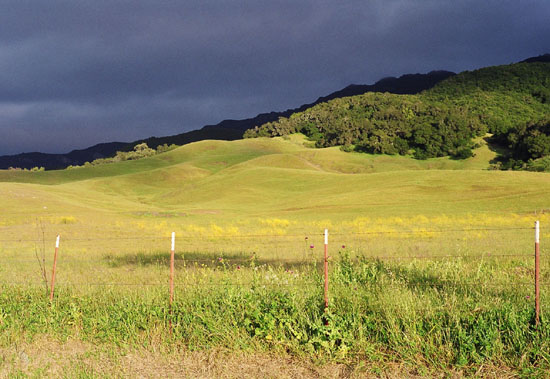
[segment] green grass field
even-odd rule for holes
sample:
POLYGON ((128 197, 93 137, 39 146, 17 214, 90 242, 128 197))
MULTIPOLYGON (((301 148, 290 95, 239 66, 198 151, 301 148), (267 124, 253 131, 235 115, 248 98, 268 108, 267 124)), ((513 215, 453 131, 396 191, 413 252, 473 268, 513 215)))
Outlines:
POLYGON ((550 175, 540 173, 487 170, 495 154, 483 142, 473 158, 462 160, 441 158, 418 161, 407 157, 345 153, 336 148, 312 149, 301 135, 285 138, 198 142, 146 159, 57 171, 36 172, 0 171, 0 351, 0 375, 99 376, 125 376, 134 373, 123 357, 155 356, 141 369, 153 376, 161 371, 156 362, 177 360, 188 364, 175 366, 165 374, 199 376, 196 364, 213 353, 236 367, 212 365, 207 375, 226 374, 244 362, 251 369, 235 375, 274 375, 261 369, 285 358, 294 371, 285 371, 283 376, 347 376, 385 373, 419 375, 545 376, 550 368, 549 324, 543 314, 550 277, 546 260, 546 226, 550 221, 550 175), (533 221, 542 221, 542 322, 537 328, 533 324, 533 221), (324 228, 329 229, 330 299, 329 314, 324 314, 321 270, 324 228), (176 295, 172 314, 168 309, 168 262, 171 231, 176 232, 176 295), (49 283, 56 234, 61 236, 55 301, 49 304, 41 263, 49 283), (38 352, 51 347, 62 350, 75 347, 70 359, 60 357, 50 360, 38 352))

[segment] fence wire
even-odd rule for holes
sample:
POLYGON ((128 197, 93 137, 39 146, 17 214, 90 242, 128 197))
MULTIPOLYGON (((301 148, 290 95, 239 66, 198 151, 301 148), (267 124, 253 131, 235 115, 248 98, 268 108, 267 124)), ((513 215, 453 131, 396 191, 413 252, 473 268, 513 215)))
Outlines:
MULTIPOLYGON (((352 232, 340 232, 330 233, 329 236, 346 237, 370 235, 371 236, 376 235, 423 234, 463 233, 470 232, 511 231, 519 231, 534 230, 534 227, 513 227, 511 228, 473 228, 451 229, 429 229, 421 228, 417 230, 400 230, 378 231, 352 232)), ((281 239, 290 238, 292 239, 300 237, 306 241, 310 237, 323 237, 324 233, 279 234, 200 234, 177 234, 177 240, 198 239, 208 240, 227 239, 266 238, 281 239)), ((119 237, 115 236, 109 237, 86 238, 76 237, 61 237, 63 242, 82 241, 88 241, 92 242, 97 241, 147 241, 151 242, 160 241, 169 241, 170 236, 146 235, 137 236, 119 237)), ((7 239, 0 239, 0 243, 13 242, 20 243, 24 242, 35 243, 43 243, 44 239, 30 238, 11 238, 7 239)))
MULTIPOLYGON (((65 249, 69 250, 58 258, 57 262, 60 273, 66 269, 75 270, 74 265, 82 265, 81 269, 99 274, 113 274, 113 270, 122 268, 129 265, 166 267, 170 262, 168 248, 171 236, 147 235, 136 236, 108 236, 96 238, 61 236, 61 250, 65 249), (99 259, 89 259, 75 256, 71 251, 101 241, 118 241, 126 247, 128 243, 139 242, 158 243, 165 242, 158 251, 166 250, 166 256, 156 255, 151 258, 147 253, 119 256, 115 253, 116 247, 106 249, 109 253, 99 259), (108 267, 97 267, 98 263, 108 267)), ((244 241, 252 239, 264 239, 260 241, 254 241, 254 245, 278 249, 277 243, 295 244, 295 250, 306 255, 294 258, 276 257, 266 258, 253 252, 251 256, 236 256, 222 252, 203 252, 211 257, 186 259, 185 256, 201 253, 201 248, 194 251, 177 251, 175 258, 176 268, 202 268, 238 267, 253 264, 274 266, 279 265, 308 265, 317 266, 323 263, 324 258, 307 256, 314 249, 313 240, 323 239, 324 233, 312 232, 286 234, 263 234, 259 233, 243 234, 177 234, 176 239, 184 247, 189 240, 198 240, 207 247, 209 242, 215 244, 226 239, 244 241)), ((394 261, 419 260, 423 261, 452 260, 516 259, 520 260, 533 259, 533 254, 483 252, 478 254, 437 254, 421 253, 400 255, 360 254, 348 260, 352 263, 371 261, 394 261)), ((423 235, 452 233, 533 231, 535 227, 466 227, 468 228, 399 230, 351 232, 345 233, 341 232, 329 233, 331 240, 349 240, 357 238, 387 235, 423 235)), ((5 264, 28 263, 51 264, 52 260, 50 256, 39 259, 37 249, 22 248, 26 255, 31 257, 8 256, 1 251, 2 244, 33 244, 43 246, 54 241, 46 238, 0 238, 0 267, 5 264)), ((414 287, 437 287, 444 285, 470 287, 488 287, 503 288, 533 286, 533 283, 524 283, 520 282, 504 283, 470 282, 437 279, 437 283, 402 283, 414 287)), ((56 283, 57 286, 81 286, 148 287, 167 286, 164 282, 146 283, 77 281, 56 283)), ((252 283, 238 282, 232 283, 200 283, 200 285, 210 287, 259 285, 264 286, 317 286, 317 284, 299 283, 252 283)), ((30 281, 0 281, 0 285, 29 285, 30 281)), ((329 257, 328 262, 337 262, 337 258, 329 257)), ((549 287, 550 283, 542 282, 541 287, 549 287)), ((186 284, 176 284, 177 289, 186 284)), ((329 245, 329 249, 334 250, 334 245, 329 245)), ((345 246, 341 244, 341 250, 346 250, 345 246)))

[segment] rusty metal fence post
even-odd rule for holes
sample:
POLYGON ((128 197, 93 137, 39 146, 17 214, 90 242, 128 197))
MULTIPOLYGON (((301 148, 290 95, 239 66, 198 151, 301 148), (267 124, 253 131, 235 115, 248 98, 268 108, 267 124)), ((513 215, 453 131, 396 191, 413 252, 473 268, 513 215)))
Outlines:
POLYGON ((169 312, 170 318, 169 322, 170 328, 170 333, 172 333, 172 306, 174 295, 174 274, 175 252, 175 232, 172 232, 171 239, 170 262, 170 272, 169 295, 169 312))
POLYGON ((52 271, 51 287, 50 294, 50 301, 53 301, 55 285, 56 268, 58 252, 60 240, 60 236, 58 235, 57 234, 55 249, 53 264, 52 271))
POLYGON ((537 326, 540 321, 540 282, 539 284, 540 278, 540 248, 539 244, 540 236, 540 228, 539 221, 536 221, 535 224, 535 322, 537 326))
POLYGON ((325 229, 324 234, 324 296, 325 308, 325 312, 328 311, 328 229, 325 229))

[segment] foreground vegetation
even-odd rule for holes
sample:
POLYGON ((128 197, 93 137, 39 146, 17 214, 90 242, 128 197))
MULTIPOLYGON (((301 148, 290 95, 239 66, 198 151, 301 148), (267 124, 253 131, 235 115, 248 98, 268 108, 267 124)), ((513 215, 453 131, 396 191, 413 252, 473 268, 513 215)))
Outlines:
POLYGON ((330 272, 331 291, 329 312, 323 310, 322 279, 315 267, 306 265, 291 268, 256 266, 252 260, 245 265, 219 264, 212 267, 189 268, 178 271, 182 279, 176 293, 176 300, 170 312, 167 302, 166 287, 155 286, 135 289, 90 286, 84 293, 69 286, 60 287, 52 305, 41 289, 3 286, 0 298, 0 344, 4 346, 30 341, 44 335, 60 340, 77 339, 95 344, 130 349, 141 348, 166 351, 220 349, 289 355, 302 359, 348 363, 368 362, 370 369, 382 369, 388 364, 398 361, 421 374, 434 374, 442 370, 457 370, 473 374, 483 365, 506 367, 526 375, 542 374, 548 370, 550 326, 544 317, 538 327, 534 325, 533 303, 528 294, 529 267, 524 260, 491 258, 480 260, 387 262, 365 258, 352 261, 345 251, 330 272))

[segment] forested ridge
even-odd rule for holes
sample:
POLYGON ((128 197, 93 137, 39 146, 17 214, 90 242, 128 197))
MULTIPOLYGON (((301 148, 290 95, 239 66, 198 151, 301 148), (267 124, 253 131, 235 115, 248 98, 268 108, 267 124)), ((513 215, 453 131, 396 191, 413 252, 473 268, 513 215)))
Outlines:
POLYGON ((277 121, 264 124, 246 132, 244 137, 278 136, 299 132, 303 133, 313 141, 317 147, 342 146, 343 150, 373 153, 411 155, 419 159, 446 156, 457 158, 467 158, 473 154, 474 139, 489 133, 493 135, 491 142, 504 147, 507 152, 494 167, 501 168, 524 168, 540 170, 550 169, 544 162, 550 154, 550 62, 540 59, 533 62, 524 62, 508 65, 489 67, 473 71, 467 71, 443 80, 432 88, 415 95, 402 95, 386 93, 370 93, 331 100, 277 121))

